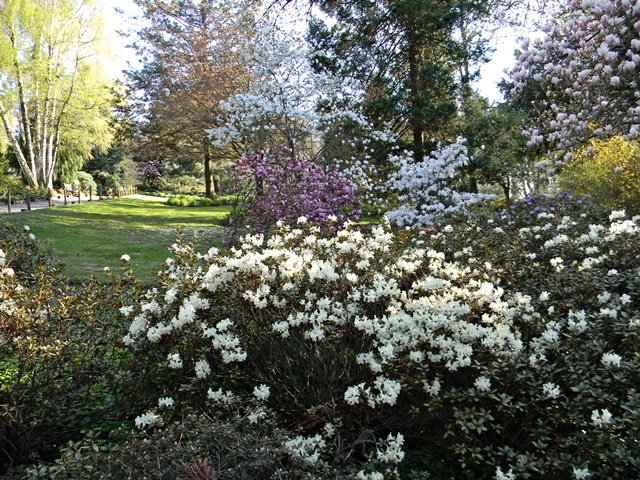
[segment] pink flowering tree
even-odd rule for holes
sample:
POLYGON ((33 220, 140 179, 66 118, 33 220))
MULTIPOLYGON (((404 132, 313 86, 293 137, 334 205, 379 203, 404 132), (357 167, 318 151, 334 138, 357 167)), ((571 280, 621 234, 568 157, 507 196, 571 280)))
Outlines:
MULTIPOLYGON (((628 0, 571 0, 561 12, 544 28, 545 37, 525 44, 511 75, 515 85, 512 92, 516 98, 528 96, 539 121, 524 131, 530 147, 544 145, 550 149, 566 151, 565 160, 571 159, 570 149, 577 144, 584 144, 587 139, 594 137, 604 138, 619 134, 628 140, 636 138, 640 127, 640 2, 628 0)), ((543 165, 553 173, 553 165, 543 165)))
POLYGON ((232 174, 236 184, 237 199, 230 221, 229 232, 233 238, 241 233, 252 232, 265 232, 279 222, 286 224, 295 224, 300 217, 304 217, 314 224, 322 227, 330 222, 342 223, 349 219, 357 219, 360 215, 355 197, 355 185, 340 175, 336 166, 323 168, 309 160, 292 157, 290 150, 284 148, 274 154, 258 153, 237 159, 234 165, 232 174))

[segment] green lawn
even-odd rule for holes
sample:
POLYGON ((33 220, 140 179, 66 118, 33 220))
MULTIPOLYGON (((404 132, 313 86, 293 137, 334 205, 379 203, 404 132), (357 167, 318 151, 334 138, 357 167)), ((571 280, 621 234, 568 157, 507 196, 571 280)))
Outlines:
POLYGON ((1 215, 0 220, 16 225, 28 225, 37 238, 49 243, 65 265, 65 273, 71 281, 80 281, 93 275, 104 276, 104 266, 119 267, 121 255, 128 254, 131 258, 131 266, 140 280, 145 283, 153 283, 161 264, 169 255, 168 248, 175 240, 177 227, 181 227, 190 235, 196 233, 208 247, 218 241, 211 237, 220 227, 215 223, 225 218, 230 211, 229 206, 190 208, 171 206, 159 201, 123 198, 118 199, 88 202, 72 205, 1 215))

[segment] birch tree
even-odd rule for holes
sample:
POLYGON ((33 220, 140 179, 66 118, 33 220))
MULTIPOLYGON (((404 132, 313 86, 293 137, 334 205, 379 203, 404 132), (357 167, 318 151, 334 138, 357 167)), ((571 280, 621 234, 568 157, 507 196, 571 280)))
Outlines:
POLYGON ((26 183, 30 186, 52 187, 57 166, 61 159, 61 145, 73 142, 87 154, 93 146, 108 147, 110 136, 108 123, 100 120, 107 106, 108 89, 99 68, 99 53, 104 44, 100 9, 93 0, 6 0, 0 3, 0 118, 3 130, 16 157, 26 183))

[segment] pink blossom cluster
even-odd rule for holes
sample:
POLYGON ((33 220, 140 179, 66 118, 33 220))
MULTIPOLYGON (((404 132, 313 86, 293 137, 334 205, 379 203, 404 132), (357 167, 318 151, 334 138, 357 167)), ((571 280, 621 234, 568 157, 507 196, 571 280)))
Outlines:
POLYGON ((342 223, 346 220, 359 218, 360 213, 355 197, 355 185, 340 175, 336 166, 330 166, 325 169, 309 160, 290 157, 290 150, 284 148, 273 154, 268 154, 263 151, 249 156, 237 159, 233 167, 233 176, 236 182, 239 201, 236 203, 235 214, 232 218, 231 228, 235 231, 265 232, 279 221, 288 224, 295 224, 301 216, 319 226, 325 225, 330 221, 342 223))
POLYGON ((530 95, 533 87, 535 100, 531 102, 540 116, 539 124, 524 131, 530 147, 545 144, 551 148, 570 149, 575 143, 594 136, 607 137, 617 134, 627 139, 636 138, 640 129, 640 87, 638 83, 640 72, 640 0, 571 0, 560 14, 544 28, 546 36, 531 43, 527 40, 511 74, 515 84, 513 91, 515 97, 530 95))

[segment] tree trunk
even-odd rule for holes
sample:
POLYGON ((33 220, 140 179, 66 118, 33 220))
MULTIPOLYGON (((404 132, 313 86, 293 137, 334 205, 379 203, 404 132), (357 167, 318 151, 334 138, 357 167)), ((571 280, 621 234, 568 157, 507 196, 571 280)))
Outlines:
POLYGON ((203 141, 204 159, 204 169, 205 191, 206 197, 213 199, 217 196, 217 191, 213 176, 213 161, 211 156, 210 147, 210 139, 206 135, 203 141))
POLYGON ((421 159, 424 155, 424 125, 422 119, 422 110, 421 103, 419 99, 420 92, 419 83, 419 62, 418 41, 415 34, 413 26, 409 25, 407 28, 407 39, 409 71, 409 86, 411 102, 411 113, 410 117, 411 127, 413 134, 414 158, 421 159))
POLYGON ((220 195, 220 182, 218 177, 214 176, 213 175, 213 179, 214 191, 216 192, 216 196, 219 195, 220 195))
POLYGON ((12 33, 10 36, 14 52, 14 58, 13 60, 16 73, 16 78, 18 93, 18 99, 21 122, 23 127, 24 139, 27 152, 27 157, 24 156, 24 152, 21 151, 22 157, 26 159, 25 166, 29 163, 30 173, 24 172, 24 173, 30 183, 34 177, 35 184, 34 186, 38 186, 38 173, 36 167, 36 163, 31 126, 28 109, 28 105, 24 88, 22 77, 22 72, 18 55, 19 50, 16 41, 15 37, 12 33))
POLYGON ((505 203, 507 208, 510 207, 511 203, 510 190, 509 184, 506 182, 499 184, 502 188, 505 198, 505 203))
POLYGON ((28 163, 18 142, 14 135, 9 122, 4 111, 4 107, 0 102, 0 115, 4 129, 10 144, 14 151, 18 160, 20 167, 29 186, 35 187, 38 183, 37 179, 29 167, 28 163))

